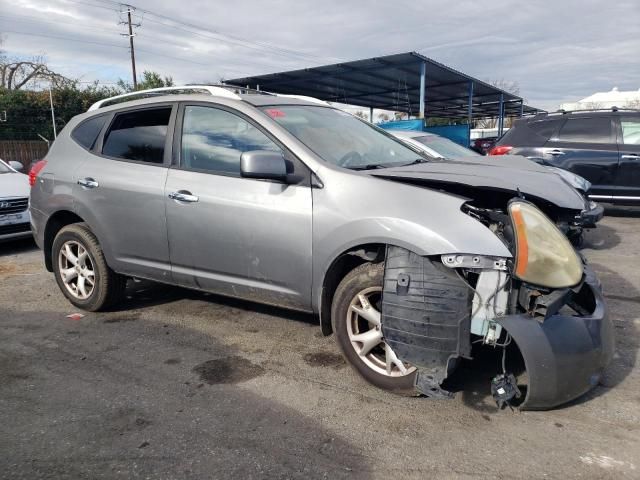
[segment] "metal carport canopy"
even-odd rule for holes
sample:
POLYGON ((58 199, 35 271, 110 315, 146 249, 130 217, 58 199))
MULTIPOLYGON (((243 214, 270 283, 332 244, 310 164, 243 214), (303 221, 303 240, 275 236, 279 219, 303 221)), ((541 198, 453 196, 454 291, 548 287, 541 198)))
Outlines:
POLYGON ((324 100, 372 108, 404 112, 416 116, 456 118, 500 117, 501 104, 504 116, 518 116, 536 113, 540 110, 524 105, 522 98, 444 65, 415 52, 404 53, 297 70, 227 80, 225 83, 278 93, 310 96, 324 100), (421 106, 421 96, 424 102, 421 106))

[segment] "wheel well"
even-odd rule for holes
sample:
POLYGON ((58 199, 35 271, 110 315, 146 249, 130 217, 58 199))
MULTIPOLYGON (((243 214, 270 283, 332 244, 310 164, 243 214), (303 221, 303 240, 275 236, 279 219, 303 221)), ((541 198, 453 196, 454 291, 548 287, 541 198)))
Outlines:
POLYGON ((48 271, 53 271, 52 258, 52 248, 53 242, 58 232, 64 227, 71 224, 83 222, 84 220, 73 212, 62 210, 64 211, 59 211, 52 215, 47 222, 45 229, 44 236, 43 248, 45 260, 45 265, 48 271))
POLYGON ((331 306, 334 295, 337 288, 342 279, 352 270, 363 263, 370 262, 376 263, 384 260, 386 249, 386 245, 382 244, 364 244, 352 248, 340 254, 332 263, 328 269, 324 277, 321 296, 320 313, 320 322, 322 333, 329 336, 332 332, 331 315, 331 306))

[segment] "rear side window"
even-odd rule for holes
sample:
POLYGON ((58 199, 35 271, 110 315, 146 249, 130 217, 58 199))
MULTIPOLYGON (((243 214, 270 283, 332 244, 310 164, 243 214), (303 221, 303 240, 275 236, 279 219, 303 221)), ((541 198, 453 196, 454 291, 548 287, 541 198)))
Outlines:
POLYGON ((582 118, 568 118, 565 123, 561 128, 555 141, 564 142, 587 143, 612 143, 612 134, 611 121, 610 117, 602 117, 582 118))
POLYGON ((620 124, 621 122, 622 134, 622 143, 626 145, 640 145, 640 118, 634 118, 628 119, 622 118, 620 124))
POLYGON ((516 146, 525 146, 532 147, 544 145, 553 135, 557 130, 560 120, 555 119, 533 120, 524 120, 516 121, 514 126, 507 131, 504 136, 500 139, 499 144, 504 144, 516 146))
POLYGON ((78 125, 73 131, 71 135, 74 140, 89 151, 94 146, 95 142, 107 119, 106 114, 88 119, 78 125))
POLYGON ((538 122, 532 122, 528 124, 528 127, 540 137, 542 137, 546 141, 554 134, 557 128, 559 121, 540 121, 538 122))
POLYGON ((126 160, 130 160, 156 164, 163 164, 164 151, 169 121, 171 113, 171 107, 164 107, 117 114, 105 136, 102 153, 108 156, 126 160))

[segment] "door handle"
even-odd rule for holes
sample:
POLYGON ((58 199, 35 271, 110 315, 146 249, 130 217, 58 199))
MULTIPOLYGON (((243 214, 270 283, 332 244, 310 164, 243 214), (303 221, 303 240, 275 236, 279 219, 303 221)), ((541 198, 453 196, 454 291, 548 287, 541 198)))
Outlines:
POLYGON ((564 154, 566 153, 557 149, 554 149, 552 150, 545 152, 551 155, 554 156, 566 155, 564 154))
POLYGON ((640 159, 640 155, 636 154, 626 154, 621 156, 621 159, 629 159, 636 160, 640 159))
POLYGON ((190 192, 181 190, 182 191, 171 192, 168 196, 170 199, 182 202, 191 203, 198 202, 199 197, 191 194, 190 192))
POLYGON ((85 188, 90 189, 97 188, 100 184, 92 178, 88 177, 83 179, 78 179, 77 184, 85 188))

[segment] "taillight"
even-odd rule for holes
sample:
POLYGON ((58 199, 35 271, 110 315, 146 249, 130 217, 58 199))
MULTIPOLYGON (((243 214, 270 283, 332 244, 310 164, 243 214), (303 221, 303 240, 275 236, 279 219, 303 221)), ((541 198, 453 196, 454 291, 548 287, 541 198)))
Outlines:
POLYGON ((489 151, 489 155, 505 155, 509 153, 513 148, 513 146, 505 145, 498 145, 500 146, 495 146, 489 151))
POLYGON ((29 179, 29 184, 32 188, 35 185, 38 173, 46 166, 47 162, 46 160, 40 160, 34 164, 30 170, 28 175, 29 179))

